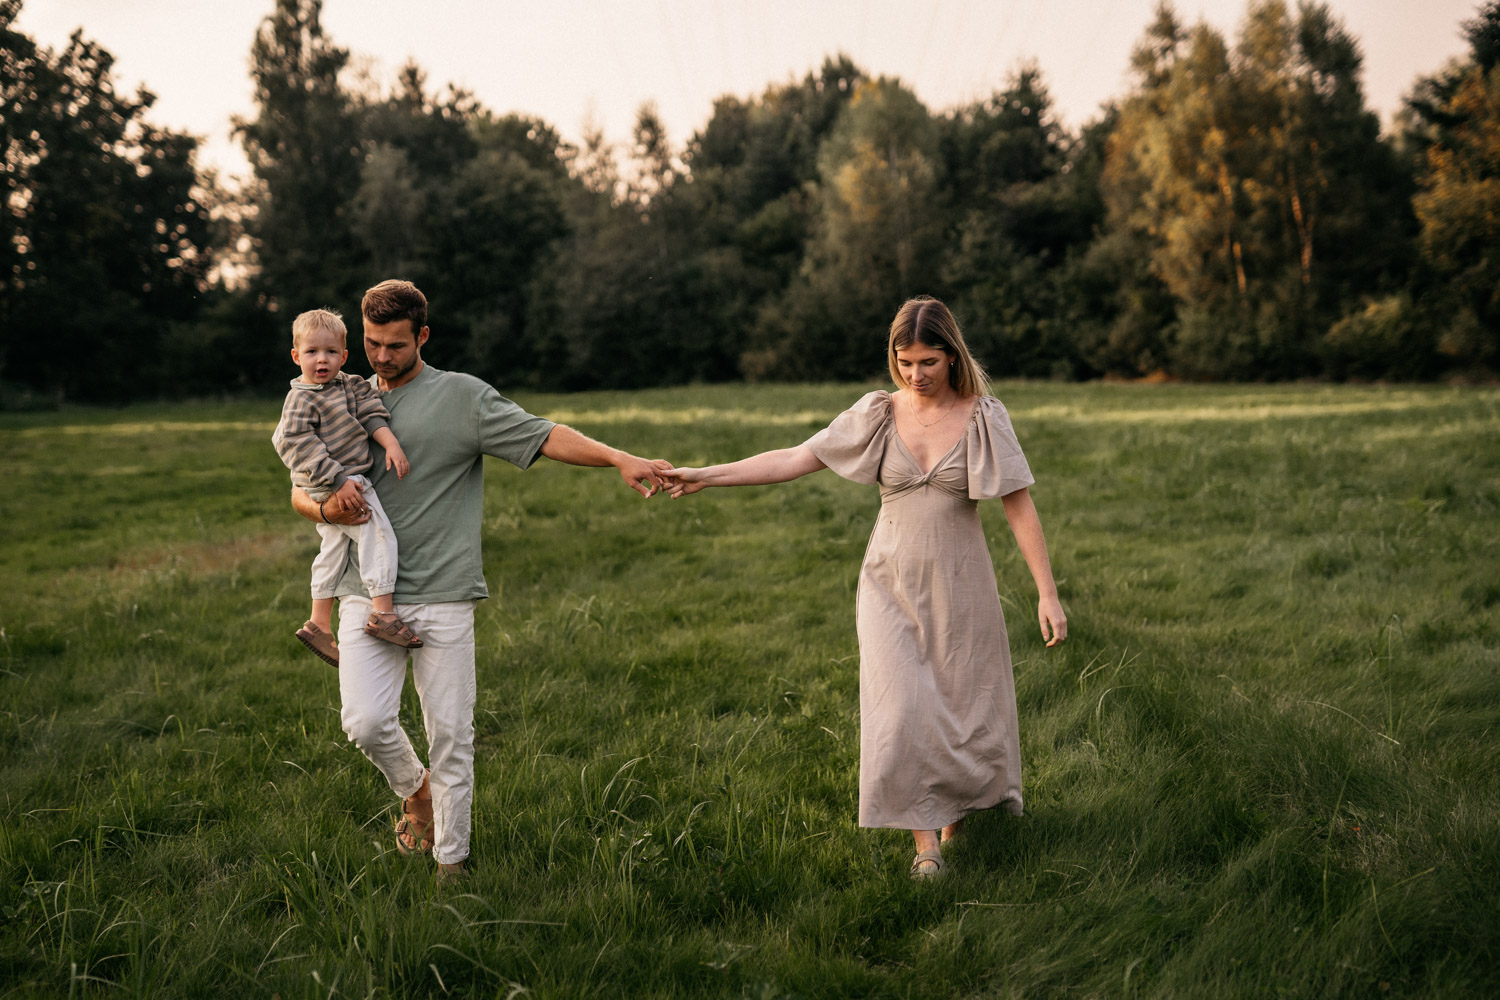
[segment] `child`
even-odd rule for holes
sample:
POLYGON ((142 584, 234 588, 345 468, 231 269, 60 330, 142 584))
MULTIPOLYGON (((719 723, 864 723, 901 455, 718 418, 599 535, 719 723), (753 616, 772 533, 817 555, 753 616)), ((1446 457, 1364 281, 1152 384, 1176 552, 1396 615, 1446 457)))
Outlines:
POLYGON ((393 611, 398 546, 391 526, 365 474, 372 467, 371 437, 384 448, 386 465, 403 478, 409 472, 409 460, 388 425, 388 411, 369 381, 340 372, 348 356, 345 325, 338 313, 317 308, 294 319, 292 358, 303 374, 292 382, 272 442, 292 474, 292 482, 317 501, 325 522, 316 525, 323 542, 312 568, 312 617, 295 634, 316 656, 337 667, 339 654, 332 634, 331 617, 335 587, 346 562, 349 539, 358 542, 360 578, 369 592, 373 610, 363 631, 407 649, 423 646, 422 640, 393 611), (366 508, 371 516, 362 526, 328 523, 328 514, 366 508))

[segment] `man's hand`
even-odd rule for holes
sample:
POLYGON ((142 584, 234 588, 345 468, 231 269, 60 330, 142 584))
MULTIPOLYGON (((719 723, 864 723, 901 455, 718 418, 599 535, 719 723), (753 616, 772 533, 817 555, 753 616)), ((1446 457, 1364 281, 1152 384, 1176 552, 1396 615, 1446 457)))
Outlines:
POLYGON ((671 463, 664 460, 645 460, 623 452, 615 465, 627 485, 644 497, 650 497, 666 486, 660 474, 672 468, 671 463))
POLYGON ((365 524, 371 518, 371 513, 368 507, 335 511, 331 501, 325 505, 322 519, 334 524, 353 525, 365 524))
POLYGON ((340 511, 335 508, 331 497, 321 504, 313 499, 301 488, 293 487, 291 493, 291 501, 295 511, 306 519, 316 523, 330 523, 352 525, 362 524, 370 519, 369 509, 361 503, 358 512, 351 510, 340 511))

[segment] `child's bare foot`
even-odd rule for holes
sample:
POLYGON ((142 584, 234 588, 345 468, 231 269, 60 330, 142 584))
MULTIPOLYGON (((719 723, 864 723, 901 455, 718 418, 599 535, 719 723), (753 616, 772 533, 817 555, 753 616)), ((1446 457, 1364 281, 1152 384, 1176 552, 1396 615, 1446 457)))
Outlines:
POLYGON ((424 645, 420 637, 393 612, 382 613, 372 611, 364 628, 364 632, 390 643, 407 648, 417 648, 424 645))
POLYGON ((336 643, 329 631, 321 628, 309 619, 296 633, 296 638, 318 657, 336 668, 339 664, 339 655, 336 643))

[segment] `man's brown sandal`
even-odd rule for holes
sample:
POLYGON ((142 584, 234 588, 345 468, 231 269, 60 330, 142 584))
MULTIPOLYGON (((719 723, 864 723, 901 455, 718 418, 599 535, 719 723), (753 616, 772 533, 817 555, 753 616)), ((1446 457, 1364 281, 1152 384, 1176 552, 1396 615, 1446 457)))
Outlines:
POLYGON ((419 636, 394 613, 384 613, 372 612, 363 628, 365 633, 396 645, 407 648, 417 648, 423 646, 423 642, 419 636))
POLYGON ((403 816, 396 821, 395 829, 398 851, 404 856, 415 854, 431 854, 434 842, 430 835, 434 821, 431 812, 431 799, 418 800, 413 797, 403 800, 403 816), (424 801, 428 804, 427 815, 425 819, 412 809, 413 802, 424 801))
POLYGON ((296 638, 318 657, 336 668, 339 664, 339 655, 337 646, 331 634, 322 630, 309 619, 296 633, 296 638))

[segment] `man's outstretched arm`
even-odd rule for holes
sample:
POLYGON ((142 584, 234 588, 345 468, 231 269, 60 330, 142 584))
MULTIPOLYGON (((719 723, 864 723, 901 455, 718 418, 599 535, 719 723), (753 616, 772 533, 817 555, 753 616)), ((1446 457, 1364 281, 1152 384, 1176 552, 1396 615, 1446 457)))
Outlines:
POLYGON ((541 454, 549 459, 577 466, 590 467, 615 467, 629 487, 648 498, 664 486, 658 473, 673 466, 664 460, 646 460, 596 441, 565 425, 554 426, 541 448, 541 454))

